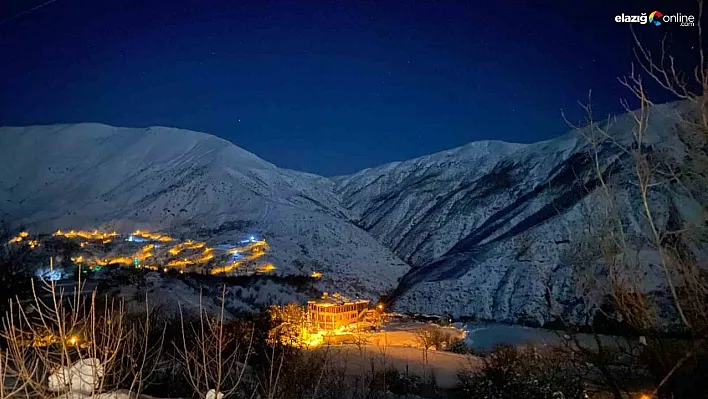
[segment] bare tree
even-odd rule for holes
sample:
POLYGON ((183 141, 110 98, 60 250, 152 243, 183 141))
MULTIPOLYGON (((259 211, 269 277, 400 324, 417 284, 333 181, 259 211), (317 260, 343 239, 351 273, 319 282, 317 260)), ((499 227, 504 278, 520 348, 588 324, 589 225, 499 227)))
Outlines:
POLYGON ((691 72, 679 71, 677 58, 668 50, 665 37, 657 55, 635 35, 635 53, 639 69, 633 66, 628 76, 620 78, 621 84, 628 88, 639 105, 633 108, 628 101, 622 101, 633 124, 630 139, 612 133, 613 119, 597 123, 590 103, 582 105, 587 117, 585 126, 578 129, 588 144, 588 155, 593 165, 593 176, 586 176, 596 180, 598 190, 588 195, 588 204, 592 203, 593 211, 577 246, 569 258, 584 275, 576 280, 581 295, 608 298, 612 306, 605 316, 625 323, 644 336, 647 344, 642 351, 646 354, 661 350, 662 355, 656 356, 664 365, 653 370, 657 377, 654 395, 671 383, 672 377, 686 362, 707 350, 708 332, 708 276, 705 260, 708 238, 708 100, 705 95, 708 84, 708 62, 705 57, 702 24, 703 2, 698 0, 698 27, 697 64, 691 72), (645 76, 691 106, 655 107, 646 89, 645 76), (674 340, 669 347, 663 336, 672 314, 676 316, 677 328, 691 338, 685 344, 674 340), (671 130, 657 133, 651 121, 662 110, 669 110, 670 115, 662 115, 673 124, 663 128, 671 130), (618 164, 631 172, 631 178, 623 179, 624 175, 611 173, 618 164), (659 134, 666 143, 663 148, 657 145, 655 134, 659 134), (654 287, 665 287, 668 298, 654 287))
POLYGON ((370 342, 372 338, 371 332, 361 326, 361 323, 357 322, 355 327, 351 334, 353 342, 358 349, 360 355, 363 355, 364 351, 366 347, 370 342))
POLYGON ((130 392, 141 392, 158 363, 163 340, 159 338, 155 341, 146 339, 154 327, 148 316, 143 321, 127 318, 121 300, 100 300, 95 291, 89 295, 82 293, 83 284, 80 280, 73 293, 68 295, 52 281, 43 283, 44 293, 31 286, 32 298, 30 302, 14 302, 3 320, 2 336, 8 346, 0 355, 3 379, 12 382, 10 392, 20 394, 24 397, 46 397, 49 391, 67 392, 80 390, 91 394, 127 388, 130 392), (75 372, 76 364, 84 365, 83 374, 75 372))
POLYGON ((271 333, 273 339, 294 347, 307 347, 306 336, 309 332, 311 327, 308 318, 306 310, 300 305, 291 303, 284 306, 280 306, 274 305, 269 308, 269 314, 274 327, 271 333))
POLYGON ((416 339, 423 352, 423 358, 426 365, 428 364, 428 351, 431 349, 439 349, 444 341, 444 338, 439 327, 432 325, 427 325, 416 330, 415 331, 416 339))
POLYGON ((200 313, 198 323, 187 326, 180 310, 182 325, 182 344, 177 351, 184 366, 187 380, 196 393, 204 398, 211 389, 217 396, 221 394, 228 396, 236 392, 239 388, 247 368, 246 364, 252 351, 253 330, 251 332, 249 342, 246 348, 240 348, 236 337, 227 328, 225 320, 225 300, 226 286, 222 290, 220 313, 216 317, 206 313, 200 299, 200 313), (186 332, 191 332, 189 340, 186 332))
POLYGON ((8 224, 0 220, 0 312, 4 313, 7 309, 11 299, 15 299, 16 296, 22 296, 23 300, 27 295, 32 273, 33 261, 32 252, 25 240, 14 244, 10 242, 13 238, 8 224))

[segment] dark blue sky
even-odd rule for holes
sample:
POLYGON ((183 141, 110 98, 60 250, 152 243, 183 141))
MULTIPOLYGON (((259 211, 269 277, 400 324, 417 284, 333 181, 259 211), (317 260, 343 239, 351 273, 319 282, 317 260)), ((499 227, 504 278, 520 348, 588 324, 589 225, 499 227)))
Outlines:
MULTIPOLYGON (((591 88, 598 112, 622 113, 619 98, 629 96, 615 79, 629 70, 632 43, 628 25, 614 23, 615 14, 653 11, 695 13, 694 2, 566 1, 369 1, 99 0, 58 0, 15 18, 16 14, 42 4, 47 0, 2 0, 0 8, 0 58, 0 126, 91 121, 123 126, 165 125, 201 131, 219 135, 277 165, 327 175, 345 174, 387 162, 415 157, 485 139, 531 142, 552 138, 568 130, 559 109, 567 109, 572 118, 580 118, 576 105, 591 88)), ((653 41, 666 32, 685 35, 696 28, 637 26, 637 32, 653 41)))

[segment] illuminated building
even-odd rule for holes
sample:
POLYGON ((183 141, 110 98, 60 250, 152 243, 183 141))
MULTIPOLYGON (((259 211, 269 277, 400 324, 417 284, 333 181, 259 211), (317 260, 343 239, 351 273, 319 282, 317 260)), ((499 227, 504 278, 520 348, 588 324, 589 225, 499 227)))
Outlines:
POLYGON ((361 300, 351 301, 336 294, 330 297, 326 295, 320 300, 308 302, 308 315, 311 323, 319 329, 326 330, 335 330, 357 322, 362 319, 368 309, 369 300, 361 300))

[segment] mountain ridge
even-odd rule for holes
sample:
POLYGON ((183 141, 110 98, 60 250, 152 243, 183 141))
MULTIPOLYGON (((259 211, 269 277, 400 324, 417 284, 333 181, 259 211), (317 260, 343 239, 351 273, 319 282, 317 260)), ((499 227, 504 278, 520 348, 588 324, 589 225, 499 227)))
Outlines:
MULTIPOLYGON (((271 238, 278 273, 306 274, 317 268, 326 273, 322 288, 372 298, 393 293, 396 308, 403 311, 471 316, 499 321, 532 320, 540 324, 559 317, 586 323, 592 304, 579 302, 573 290, 570 267, 563 258, 597 183, 587 152, 589 147, 580 133, 572 131, 553 139, 527 145, 496 140, 479 141, 409 160, 392 162, 345 176, 327 177, 280 168, 228 141, 208 134, 172 128, 118 128, 101 124, 79 124, 0 128, 0 154, 10 161, 0 181, 0 203, 5 204, 5 217, 29 225, 57 228, 72 224, 165 228, 175 232, 206 231, 212 240, 227 240, 244 232, 220 226, 249 225, 251 230, 271 238), (52 167, 67 169, 49 173, 52 167)), ((670 103, 653 107, 646 145, 678 146, 666 133, 675 125, 674 114, 687 112, 684 103, 670 103)), ((602 160, 613 166, 604 172, 620 180, 626 173, 621 164, 626 156, 610 144, 599 149, 602 160)), ((626 114, 617 117, 612 130, 620 144, 631 143, 632 119, 626 114)))
POLYGON ((188 236, 198 230, 217 243, 230 242, 252 232, 266 236, 273 249, 266 259, 277 266, 275 273, 308 275, 313 271, 323 272, 322 289, 375 299, 384 291, 392 288, 408 266, 367 234, 349 222, 348 211, 341 207, 327 180, 279 168, 226 141, 207 134, 165 128, 145 129, 116 128, 107 125, 79 124, 0 129, 0 151, 8 162, 0 179, 0 198, 4 218, 33 230, 52 232, 58 229, 93 229, 98 227, 130 231, 136 228, 167 231, 188 236))
MULTIPOLYGON (((455 158, 456 166, 445 162, 445 152, 430 155, 435 161, 422 163, 419 158, 361 172, 338 180, 335 189, 344 199, 344 205, 359 217, 358 224, 413 267, 392 295, 399 308, 421 313, 448 313, 454 316, 470 316, 508 322, 524 319, 543 324, 558 317, 586 324, 595 304, 582 303, 574 292, 570 264, 563 259, 570 250, 569 244, 577 242, 574 232, 578 230, 598 184, 587 140, 582 136, 589 132, 587 127, 549 140, 521 146, 503 154, 497 153, 477 163, 477 153, 466 159, 455 158), (525 258, 518 258, 519 241, 528 241, 525 258)), ((607 142, 598 150, 601 162, 608 165, 603 177, 611 177, 625 193, 635 189, 628 182, 634 177, 622 165, 631 162, 619 147, 632 145, 633 117, 625 114, 614 118, 610 134, 616 138, 616 143, 607 142)), ((679 149, 684 145, 669 134, 678 122, 677 115, 690 112, 688 104, 678 102, 654 106, 650 113, 650 124, 644 144, 650 149, 657 145, 667 149, 679 149)), ((641 225, 641 216, 633 216, 635 225, 641 225)), ((625 202, 624 207, 631 210, 635 205, 625 202)))

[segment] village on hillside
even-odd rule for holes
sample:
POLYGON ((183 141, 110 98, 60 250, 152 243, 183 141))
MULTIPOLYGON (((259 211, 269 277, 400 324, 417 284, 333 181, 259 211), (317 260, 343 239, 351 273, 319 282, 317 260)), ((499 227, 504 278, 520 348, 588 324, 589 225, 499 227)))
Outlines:
MULTIPOLYGON (((271 248, 265 239, 249 235, 234 244, 209 245, 205 242, 187 239, 180 240, 163 233, 140 230, 127 234, 97 230, 58 230, 52 234, 32 235, 24 230, 9 241, 9 245, 25 245, 34 250, 50 246, 53 253, 61 253, 61 248, 70 247, 71 257, 63 262, 85 272, 99 272, 104 268, 111 266, 150 270, 155 272, 225 276, 268 274, 276 270, 276 265, 262 260, 271 248)), ((465 332, 452 326, 442 327, 437 325, 411 321, 402 315, 388 312, 383 302, 373 302, 367 299, 350 299, 340 294, 324 292, 321 297, 311 299, 305 304, 271 305, 269 312, 276 326, 271 332, 271 337, 291 346, 310 349, 333 345, 348 345, 362 349, 384 344, 391 347, 407 347, 413 349, 441 349, 465 338, 465 332)), ((39 277, 48 280, 67 280, 71 274, 53 269, 41 271, 39 277)), ((53 341, 53 337, 33 337, 30 346, 44 346, 53 341)), ((322 279, 322 272, 313 271, 310 278, 322 279)))
POLYGON ((70 262, 64 259, 64 264, 70 263, 84 268, 89 271, 97 271, 106 266, 115 265, 166 272, 171 271, 186 272, 215 275, 236 275, 260 273, 269 273, 275 270, 276 266, 261 259, 271 250, 265 239, 257 239, 252 235, 234 244, 223 244, 209 247, 206 242, 190 240, 179 240, 165 234, 140 230, 124 235, 114 232, 75 230, 58 230, 51 235, 39 235, 35 237, 24 231, 10 240, 9 244, 20 245, 27 245, 34 249, 43 245, 49 245, 55 247, 72 247, 70 262))

